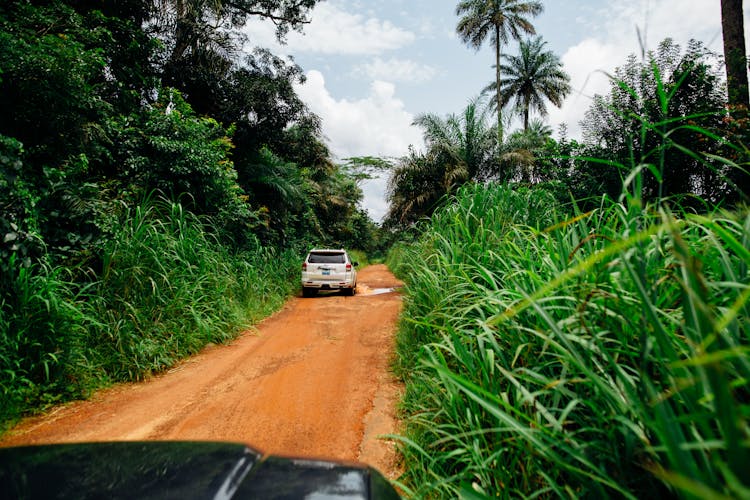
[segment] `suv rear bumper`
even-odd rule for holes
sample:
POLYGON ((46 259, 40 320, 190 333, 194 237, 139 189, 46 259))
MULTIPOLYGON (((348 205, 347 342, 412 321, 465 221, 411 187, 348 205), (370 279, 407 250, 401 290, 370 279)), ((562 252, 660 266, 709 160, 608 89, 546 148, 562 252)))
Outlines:
POLYGON ((357 284, 350 282, 342 282, 320 281, 303 281, 301 285, 305 288, 313 288, 326 290, 331 289, 354 288, 357 284))

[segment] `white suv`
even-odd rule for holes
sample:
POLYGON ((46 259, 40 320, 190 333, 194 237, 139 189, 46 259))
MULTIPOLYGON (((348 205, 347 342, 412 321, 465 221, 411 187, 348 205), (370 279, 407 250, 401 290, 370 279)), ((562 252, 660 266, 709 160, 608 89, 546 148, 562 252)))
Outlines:
POLYGON ((355 268, 359 263, 352 262, 347 252, 342 249, 313 249, 308 254, 302 264, 301 282, 304 297, 312 297, 320 290, 340 290, 346 295, 354 295, 357 284, 357 273, 355 268))

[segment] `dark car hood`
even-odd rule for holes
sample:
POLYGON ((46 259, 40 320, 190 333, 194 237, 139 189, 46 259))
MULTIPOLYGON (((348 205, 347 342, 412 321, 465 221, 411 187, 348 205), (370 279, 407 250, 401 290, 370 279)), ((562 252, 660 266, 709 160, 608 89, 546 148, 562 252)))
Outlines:
POLYGON ((399 499, 398 495, 391 486, 375 469, 362 465, 320 460, 268 457, 242 444, 209 442, 112 442, 32 446, 0 449, 0 498, 24 499, 75 498, 132 498, 185 499, 189 498, 234 499, 250 498, 269 499, 399 499))

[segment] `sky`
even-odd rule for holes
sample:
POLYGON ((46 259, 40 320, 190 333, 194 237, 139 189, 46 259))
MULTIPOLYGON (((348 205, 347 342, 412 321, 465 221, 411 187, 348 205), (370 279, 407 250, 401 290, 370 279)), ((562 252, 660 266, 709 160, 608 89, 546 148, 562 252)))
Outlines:
MULTIPOLYGON (((455 32, 457 0, 324 0, 316 5, 302 33, 290 32, 284 46, 275 42, 274 27, 270 22, 255 20, 245 27, 250 45, 270 48, 275 54, 292 56, 305 72, 307 82, 296 86, 297 93, 313 112, 321 117, 326 142, 337 160, 358 156, 376 156, 398 158, 406 154, 410 145, 423 150, 422 131, 411 123, 418 114, 432 113, 442 117, 462 111, 494 78, 494 51, 489 41, 478 51, 463 44, 455 32)), ((671 37, 684 48, 689 39, 699 40, 716 53, 722 53, 720 0, 542 0, 544 12, 532 20, 537 32, 547 43, 546 48, 558 56, 571 79, 572 92, 559 109, 549 104, 549 115, 545 120, 556 132, 564 122, 569 138, 580 138, 580 124, 594 94, 606 94, 611 86, 606 74, 625 64, 628 55, 656 48, 664 38, 671 37)), ((386 174, 362 184, 364 199, 362 205, 376 222, 387 212, 386 174)), ((517 55, 517 44, 511 43, 502 50, 517 55)), ((750 27, 749 8, 745 8, 745 25, 750 27)))

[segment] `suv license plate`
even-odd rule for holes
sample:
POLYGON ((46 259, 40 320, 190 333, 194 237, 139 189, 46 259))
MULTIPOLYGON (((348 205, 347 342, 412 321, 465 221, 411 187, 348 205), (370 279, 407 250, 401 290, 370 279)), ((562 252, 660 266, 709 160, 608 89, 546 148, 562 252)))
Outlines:
POLYGON ((330 270, 323 270, 322 273, 323 276, 327 276, 330 275, 330 270))

